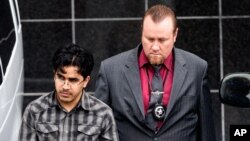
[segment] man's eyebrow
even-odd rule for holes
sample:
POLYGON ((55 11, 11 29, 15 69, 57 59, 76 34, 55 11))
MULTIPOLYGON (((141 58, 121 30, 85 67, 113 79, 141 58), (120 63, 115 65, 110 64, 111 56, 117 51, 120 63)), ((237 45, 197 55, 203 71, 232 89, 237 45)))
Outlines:
POLYGON ((72 77, 67 79, 71 80, 79 80, 81 79, 74 77, 72 77))
POLYGON ((57 72, 56 75, 59 76, 64 76, 62 74, 57 72))
MULTIPOLYGON (((80 78, 76 77, 69 77, 65 79, 72 80, 80 80, 80 78)), ((64 73, 58 72, 56 72, 56 75, 60 77, 64 77, 64 78, 66 77, 62 74, 64 73)))

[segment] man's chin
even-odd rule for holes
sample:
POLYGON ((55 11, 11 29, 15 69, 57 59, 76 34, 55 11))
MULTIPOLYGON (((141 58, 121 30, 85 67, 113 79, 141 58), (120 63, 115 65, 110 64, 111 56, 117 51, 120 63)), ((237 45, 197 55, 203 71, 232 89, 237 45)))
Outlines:
POLYGON ((153 59, 149 60, 150 64, 153 65, 159 65, 163 64, 164 61, 160 60, 154 60, 156 59, 152 60, 153 59))

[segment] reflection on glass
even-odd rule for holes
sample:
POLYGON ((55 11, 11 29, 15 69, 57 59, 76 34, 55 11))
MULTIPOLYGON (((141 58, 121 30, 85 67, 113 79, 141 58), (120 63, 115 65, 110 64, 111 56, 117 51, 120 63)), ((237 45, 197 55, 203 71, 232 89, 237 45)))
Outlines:
POLYGON ((235 73, 233 74, 228 75, 222 80, 220 90, 220 97, 222 102, 233 106, 244 107, 250 107, 250 73, 235 73))

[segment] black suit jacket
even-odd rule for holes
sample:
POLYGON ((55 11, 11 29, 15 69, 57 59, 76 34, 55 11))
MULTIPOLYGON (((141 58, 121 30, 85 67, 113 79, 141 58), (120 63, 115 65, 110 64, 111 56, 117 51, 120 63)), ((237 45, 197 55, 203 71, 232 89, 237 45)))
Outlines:
POLYGON ((120 141, 150 141, 154 140, 165 141, 215 141, 215 135, 213 119, 210 102, 211 102, 211 97, 207 83, 207 62, 203 60, 195 55, 179 49, 174 48, 174 69, 173 84, 169 102, 163 126, 156 132, 145 125, 145 117, 139 72, 138 59, 138 55, 141 49, 141 44, 136 48, 104 60, 101 64, 99 73, 97 78, 95 96, 109 105, 113 110, 117 125, 120 141))

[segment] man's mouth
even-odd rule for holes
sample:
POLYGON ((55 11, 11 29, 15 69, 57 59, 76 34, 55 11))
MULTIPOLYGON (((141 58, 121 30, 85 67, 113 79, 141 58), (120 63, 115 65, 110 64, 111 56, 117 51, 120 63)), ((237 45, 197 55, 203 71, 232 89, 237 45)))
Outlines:
POLYGON ((63 97, 68 97, 70 94, 67 92, 62 92, 59 94, 63 97))

